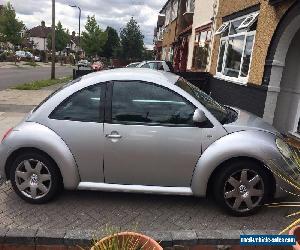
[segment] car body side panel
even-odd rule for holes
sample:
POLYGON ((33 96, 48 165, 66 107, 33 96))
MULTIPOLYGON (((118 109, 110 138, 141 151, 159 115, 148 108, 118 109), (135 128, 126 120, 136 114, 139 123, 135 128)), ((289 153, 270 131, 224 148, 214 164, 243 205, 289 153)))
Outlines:
POLYGON ((110 134, 116 131, 123 137, 117 140, 107 138, 105 142, 104 160, 105 170, 105 179, 107 183, 112 183, 136 185, 142 185, 178 187, 189 187, 193 173, 193 169, 201 154, 202 129, 195 127, 174 127, 154 126, 132 125, 105 124, 105 134, 110 134))
POLYGON ((71 190, 75 190, 80 182, 80 178, 74 157, 65 143, 57 134, 48 128, 44 126, 37 123, 31 122, 24 122, 15 128, 3 142, 0 146, 0 152, 2 157, 7 156, 1 159, 1 164, 0 168, 3 169, 6 161, 10 154, 19 149, 24 148, 36 148, 46 153, 55 161, 59 168, 62 175, 65 189, 71 190))
POLYGON ((206 194, 208 182, 211 175, 216 168, 226 161, 238 157, 248 157, 256 159, 260 161, 273 170, 270 164, 271 161, 276 164, 281 166, 283 169, 286 168, 286 164, 283 164, 283 160, 276 146, 275 142, 276 136, 272 134, 261 131, 252 131, 243 131, 230 134, 221 138, 213 143, 204 151, 197 164, 194 173, 192 181, 192 191, 197 196, 205 196, 206 194))

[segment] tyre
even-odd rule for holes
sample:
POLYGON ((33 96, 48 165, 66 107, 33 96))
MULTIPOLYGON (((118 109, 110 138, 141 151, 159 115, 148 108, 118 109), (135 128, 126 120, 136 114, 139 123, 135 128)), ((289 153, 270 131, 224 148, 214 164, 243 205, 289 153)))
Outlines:
POLYGON ((255 161, 250 161, 241 160, 239 161, 233 161, 222 168, 218 173, 214 179, 214 196, 217 202, 229 213, 236 216, 245 216, 253 214, 265 203, 272 193, 272 187, 269 175, 265 169, 255 161))
POLYGON ((59 171, 55 163, 47 156, 43 154, 34 152, 32 153, 25 153, 17 157, 14 161, 10 169, 10 178, 12 186, 17 194, 24 200, 30 203, 36 204, 40 204, 45 203, 53 199, 62 186, 62 179, 59 171))

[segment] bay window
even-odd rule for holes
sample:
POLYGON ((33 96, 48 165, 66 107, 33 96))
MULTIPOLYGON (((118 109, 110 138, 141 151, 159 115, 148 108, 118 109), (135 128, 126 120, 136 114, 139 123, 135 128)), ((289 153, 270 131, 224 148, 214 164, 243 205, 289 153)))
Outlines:
POLYGON ((195 34, 195 40, 193 54, 192 69, 196 71, 206 71, 209 62, 210 54, 210 50, 211 36, 212 32, 210 26, 206 26, 205 28, 201 28, 196 29, 195 34))
POLYGON ((217 64, 217 76, 223 78, 230 80, 236 81, 242 83, 247 83, 252 56, 252 52, 255 38, 258 14, 259 13, 254 13, 247 16, 241 17, 223 24, 220 27, 216 32, 216 35, 221 35, 219 51, 219 56, 217 64))
POLYGON ((189 13, 193 13, 195 8, 195 0, 186 0, 186 12, 189 13))

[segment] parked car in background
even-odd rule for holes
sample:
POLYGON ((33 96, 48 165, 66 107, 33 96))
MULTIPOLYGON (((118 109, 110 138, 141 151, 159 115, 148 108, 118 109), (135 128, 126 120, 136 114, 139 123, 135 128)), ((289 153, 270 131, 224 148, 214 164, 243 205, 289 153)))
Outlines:
POLYGON ((41 60, 39 56, 34 56, 34 60, 37 62, 40 62, 41 60))
POLYGON ((30 52, 25 52, 26 58, 30 60, 34 59, 34 55, 30 52))
POLYGON ((16 51, 15 55, 17 56, 19 60, 29 60, 40 61, 40 57, 36 56, 34 56, 31 52, 25 51, 16 51))
POLYGON ((146 69, 114 69, 100 72, 84 76, 70 83, 51 95, 31 112, 20 124, 6 132, 0 145, 0 181, 10 180, 15 191, 22 199, 32 203, 45 203, 58 194, 62 187, 69 190, 77 190, 120 191, 176 195, 189 195, 203 197, 212 192, 219 204, 231 213, 238 215, 247 215, 255 212, 263 204, 271 199, 282 195, 283 181, 271 170, 275 170, 285 177, 299 178, 287 159, 291 151, 281 135, 271 126, 258 117, 242 110, 222 105, 178 75, 165 72, 146 69), (280 169, 273 169, 276 164, 280 169))
POLYGON ((156 70, 162 70, 168 72, 174 72, 174 69, 171 62, 165 61, 144 61, 142 62, 135 67, 140 68, 148 68, 156 70))
POLYGON ((26 52, 24 51, 16 51, 15 56, 16 54, 16 58, 17 57, 20 59, 26 59, 27 57, 26 52))
POLYGON ((126 68, 135 68, 142 62, 133 62, 135 63, 131 63, 126 66, 126 68))
POLYGON ((91 69, 94 71, 99 71, 104 69, 104 65, 101 61, 97 61, 95 62, 91 65, 91 69))
POLYGON ((79 62, 78 60, 77 66, 80 67, 89 67, 91 65, 89 61, 87 60, 80 60, 79 62))

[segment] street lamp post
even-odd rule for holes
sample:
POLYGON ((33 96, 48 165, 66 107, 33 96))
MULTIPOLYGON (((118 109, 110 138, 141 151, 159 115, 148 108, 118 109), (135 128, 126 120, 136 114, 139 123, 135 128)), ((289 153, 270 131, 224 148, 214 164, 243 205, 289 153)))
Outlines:
POLYGON ((80 49, 81 47, 81 8, 79 6, 75 5, 68 5, 73 8, 78 8, 79 12, 79 45, 78 45, 80 49))
POLYGON ((52 46, 52 57, 51 74, 51 79, 55 79, 55 53, 56 55, 55 46, 55 0, 52 0, 52 40, 51 38, 52 46))

